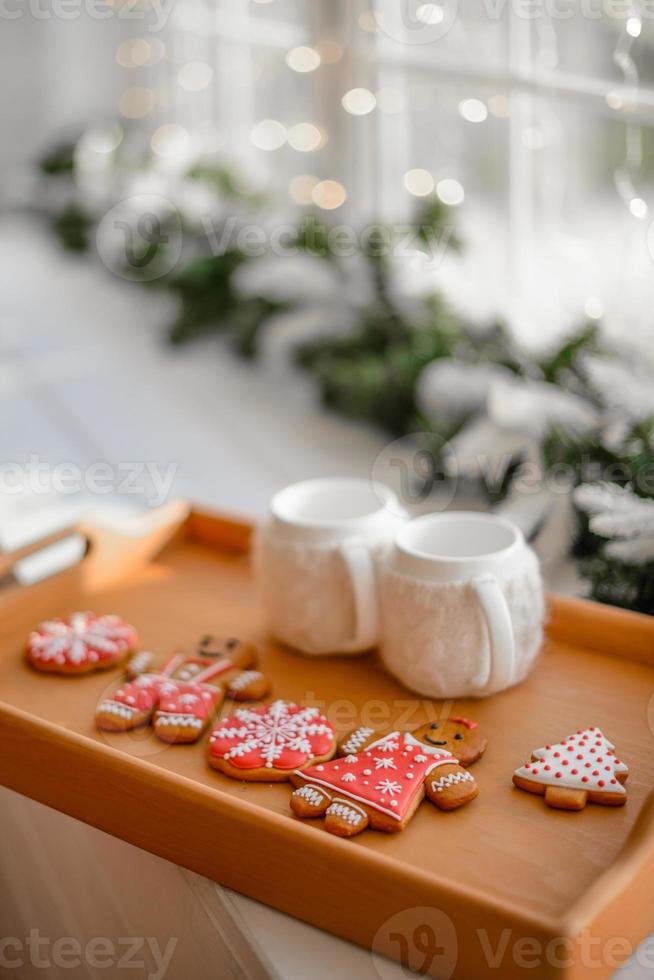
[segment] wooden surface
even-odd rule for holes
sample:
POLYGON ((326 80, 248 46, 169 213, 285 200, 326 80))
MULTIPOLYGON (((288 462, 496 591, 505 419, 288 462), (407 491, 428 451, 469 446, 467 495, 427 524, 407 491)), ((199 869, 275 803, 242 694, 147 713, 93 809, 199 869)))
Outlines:
MULTIPOLYGON (((565 620, 577 606, 554 604, 555 639, 548 643, 535 673, 526 684, 486 702, 458 702, 452 707, 479 720, 492 738, 487 756, 475 767, 482 794, 472 806, 454 814, 441 814, 424 803, 407 832, 390 838, 370 831, 351 843, 332 838, 318 825, 298 822, 289 814, 287 786, 238 784, 208 769, 201 747, 167 747, 148 732, 110 736, 94 731, 93 707, 117 681, 105 673, 70 680, 33 674, 18 655, 33 618, 33 607, 9 596, 1 605, 0 687, 5 702, 0 719, 5 749, 0 760, 0 779, 6 785, 275 906, 368 946, 386 919, 405 908, 434 904, 453 918, 459 933, 459 977, 478 976, 479 964, 462 949, 480 921, 493 938, 509 923, 524 935, 543 939, 593 923, 606 904, 621 896, 651 857, 651 827, 639 826, 622 863, 613 864, 628 840, 654 779, 648 711, 654 667, 624 659, 631 627, 639 637, 648 621, 622 614, 618 625, 612 615, 601 633, 605 649, 619 643, 620 658, 565 642, 565 620), (601 724, 631 768, 629 805, 613 812, 593 807, 579 815, 551 812, 540 799, 511 789, 510 774, 537 745, 589 724, 601 724), (603 874, 605 890, 592 901, 592 888, 603 874)), ((247 527, 192 517, 187 530, 211 543, 178 532, 154 563, 127 567, 126 574, 86 591, 84 571, 38 587, 44 614, 67 613, 83 604, 101 612, 117 611, 140 627, 142 645, 162 653, 189 645, 206 630, 235 632, 263 643, 262 667, 273 677, 275 695, 325 706, 340 732, 369 715, 411 727, 442 707, 434 702, 417 702, 380 670, 374 658, 312 660, 266 643, 253 590, 248 554, 237 549, 247 541, 247 527), (225 533, 229 551, 219 552, 215 544, 225 533)), ((628 923, 613 915, 613 926, 635 941, 651 926, 649 908, 632 909, 628 923)), ((604 609, 582 606, 582 612, 601 622, 604 609)), ((502 976, 520 975, 507 963, 502 976)))

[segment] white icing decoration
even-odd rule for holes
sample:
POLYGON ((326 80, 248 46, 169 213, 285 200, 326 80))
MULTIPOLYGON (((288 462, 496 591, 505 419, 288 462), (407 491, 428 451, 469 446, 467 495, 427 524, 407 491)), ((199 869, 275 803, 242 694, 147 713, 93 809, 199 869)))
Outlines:
POLYGON ((614 747, 598 728, 594 727, 571 735, 558 743, 535 750, 533 754, 534 760, 514 771, 518 777, 548 786, 558 786, 586 791, 625 795, 626 791, 615 775, 629 772, 628 767, 616 758, 613 752, 614 747))
POLYGON ((333 735, 333 730, 329 724, 315 721, 320 715, 317 708, 305 708, 294 712, 288 709, 295 707, 284 701, 278 700, 267 707, 264 712, 251 709, 241 709, 234 714, 243 724, 222 727, 218 733, 221 738, 240 740, 223 755, 225 759, 241 756, 256 750, 263 757, 265 767, 272 768, 285 750, 298 751, 310 756, 313 750, 310 737, 317 735, 333 735))
POLYGON ((344 753, 349 754, 356 753, 367 739, 373 734, 374 729, 366 727, 361 727, 352 733, 342 747, 344 753))
POLYGON ((343 782, 352 782, 356 781, 357 777, 354 773, 349 772, 344 774, 341 778, 343 782))
POLYGON ((367 776, 371 775, 372 774, 372 770, 368 768, 367 768, 363 770, 363 774, 367 776))
POLYGON ((337 798, 331 803, 326 812, 331 815, 336 816, 353 825, 360 823, 362 819, 368 815, 350 802, 343 801, 337 798))
POLYGON ((375 757, 375 769, 397 769, 396 765, 392 758, 388 757, 375 757))
POLYGON ((349 754, 344 758, 344 762, 348 764, 354 764, 358 762, 358 757, 354 754, 349 754))
POLYGON ((423 754, 418 754, 414 756, 416 762, 422 763, 426 761, 427 761, 427 756, 423 754))
POLYGON ((375 786, 375 789, 384 795, 387 794, 393 796, 401 793, 401 784, 388 778, 383 780, 375 786))
POLYGON ((459 783, 468 782, 472 782, 473 778, 471 774, 467 772, 460 772, 458 773, 451 773, 441 777, 431 783, 432 790, 439 793, 448 787, 459 783))
POLYGON ((31 633, 28 640, 29 651, 36 658, 45 662, 53 660, 58 663, 68 662, 75 665, 82 664, 90 653, 90 648, 112 656, 119 655, 126 652, 135 637, 132 628, 118 617, 111 615, 97 617, 93 614, 79 612, 73 614, 68 621, 53 620, 42 623, 39 628, 31 633))
POLYGON ((248 670, 235 677, 229 684, 229 690, 239 692, 246 688, 255 681, 259 680, 264 676, 258 671, 248 670))
POLYGON ((312 786, 305 784, 296 790, 294 795, 298 796, 304 799, 313 806, 319 806, 323 801, 326 795, 323 791, 316 790, 312 786))

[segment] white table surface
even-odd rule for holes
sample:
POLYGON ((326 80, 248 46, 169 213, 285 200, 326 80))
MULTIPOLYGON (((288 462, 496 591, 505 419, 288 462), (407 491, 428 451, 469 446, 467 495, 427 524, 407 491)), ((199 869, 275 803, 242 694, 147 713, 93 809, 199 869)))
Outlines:
MULTIPOLYGON (((122 282, 91 260, 74 259, 62 253, 36 225, 11 217, 0 224, 0 461, 25 462, 31 453, 52 464, 66 461, 85 467, 99 459, 113 464, 144 460, 177 467, 171 495, 255 515, 262 513, 273 491, 289 482, 314 475, 357 474, 367 476, 386 439, 365 427, 347 424, 321 410, 308 383, 278 364, 268 364, 266 371, 231 357, 214 338, 175 351, 166 346, 163 325, 174 311, 166 296, 122 282)), ((305 980, 309 972, 313 980, 342 977, 352 980, 376 980, 381 974, 369 953, 248 899, 228 893, 252 942, 264 951, 271 974, 290 980, 305 980)), ((17 514, 31 514, 43 501, 0 496, 0 529, 16 527, 17 514)), ((635 965, 620 973, 623 980, 644 980, 652 971, 635 965)), ((387 962, 382 975, 390 980, 407 976, 399 966, 387 962)), ((39 807, 14 795, 13 808, 39 807)), ((96 508, 116 501, 110 496, 91 501, 96 508)), ((76 822, 57 814, 50 816, 72 829, 76 822)), ((127 503, 138 506, 148 502, 133 496, 127 503)), ((172 963, 168 977, 183 976, 172 963)), ((66 893, 66 903, 73 905, 77 896, 66 893)))

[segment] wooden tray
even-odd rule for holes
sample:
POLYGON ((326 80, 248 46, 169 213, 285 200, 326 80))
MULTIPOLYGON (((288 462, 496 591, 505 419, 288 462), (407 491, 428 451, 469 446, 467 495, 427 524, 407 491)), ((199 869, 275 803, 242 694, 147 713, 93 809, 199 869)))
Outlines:
POLYGON ((119 681, 117 670, 70 679, 36 674, 25 664, 20 651, 29 628, 46 615, 64 615, 80 608, 119 613, 138 626, 143 646, 164 656, 177 646, 190 647, 204 631, 228 632, 262 642, 262 667, 274 681, 274 696, 324 705, 341 733, 365 718, 413 728, 444 706, 413 698, 381 670, 374 657, 309 659, 267 642, 253 587, 248 552, 251 526, 174 505, 139 539, 87 527, 79 529, 90 541, 88 556, 76 567, 28 589, 12 584, 0 594, 0 783, 320 927, 444 978, 607 977, 654 925, 651 882, 654 871, 654 749, 652 695, 654 691, 654 620, 577 600, 552 597, 548 641, 537 667, 527 683, 485 702, 459 701, 455 709, 478 720, 491 737, 487 754, 474 768, 482 793, 474 804, 456 813, 442 814, 425 802, 404 834, 388 836, 370 831, 349 842, 327 835, 320 822, 300 822, 290 814, 288 785, 239 784, 207 767, 203 746, 164 746, 147 731, 108 737, 94 730, 94 704, 119 681), (628 804, 619 810, 592 806, 577 814, 547 810, 542 799, 512 789, 511 774, 535 747, 593 723, 602 727, 631 767, 628 804))

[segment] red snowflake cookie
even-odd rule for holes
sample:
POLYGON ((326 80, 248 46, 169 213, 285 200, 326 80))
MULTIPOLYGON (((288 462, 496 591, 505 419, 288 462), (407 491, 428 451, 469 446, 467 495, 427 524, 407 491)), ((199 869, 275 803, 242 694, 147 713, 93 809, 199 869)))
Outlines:
POLYGON ((215 728, 210 737, 208 755, 210 765, 236 778, 271 781, 287 780, 293 772, 315 762, 328 760, 333 756, 336 746, 334 729, 317 708, 299 706, 279 699, 272 704, 256 708, 239 709, 215 728))
POLYGON ((42 623, 30 633, 26 645, 26 655, 30 664, 38 670, 66 674, 77 674, 113 666, 135 650, 138 642, 135 628, 115 615, 98 616, 89 612, 75 612, 70 617, 52 619, 42 623))

